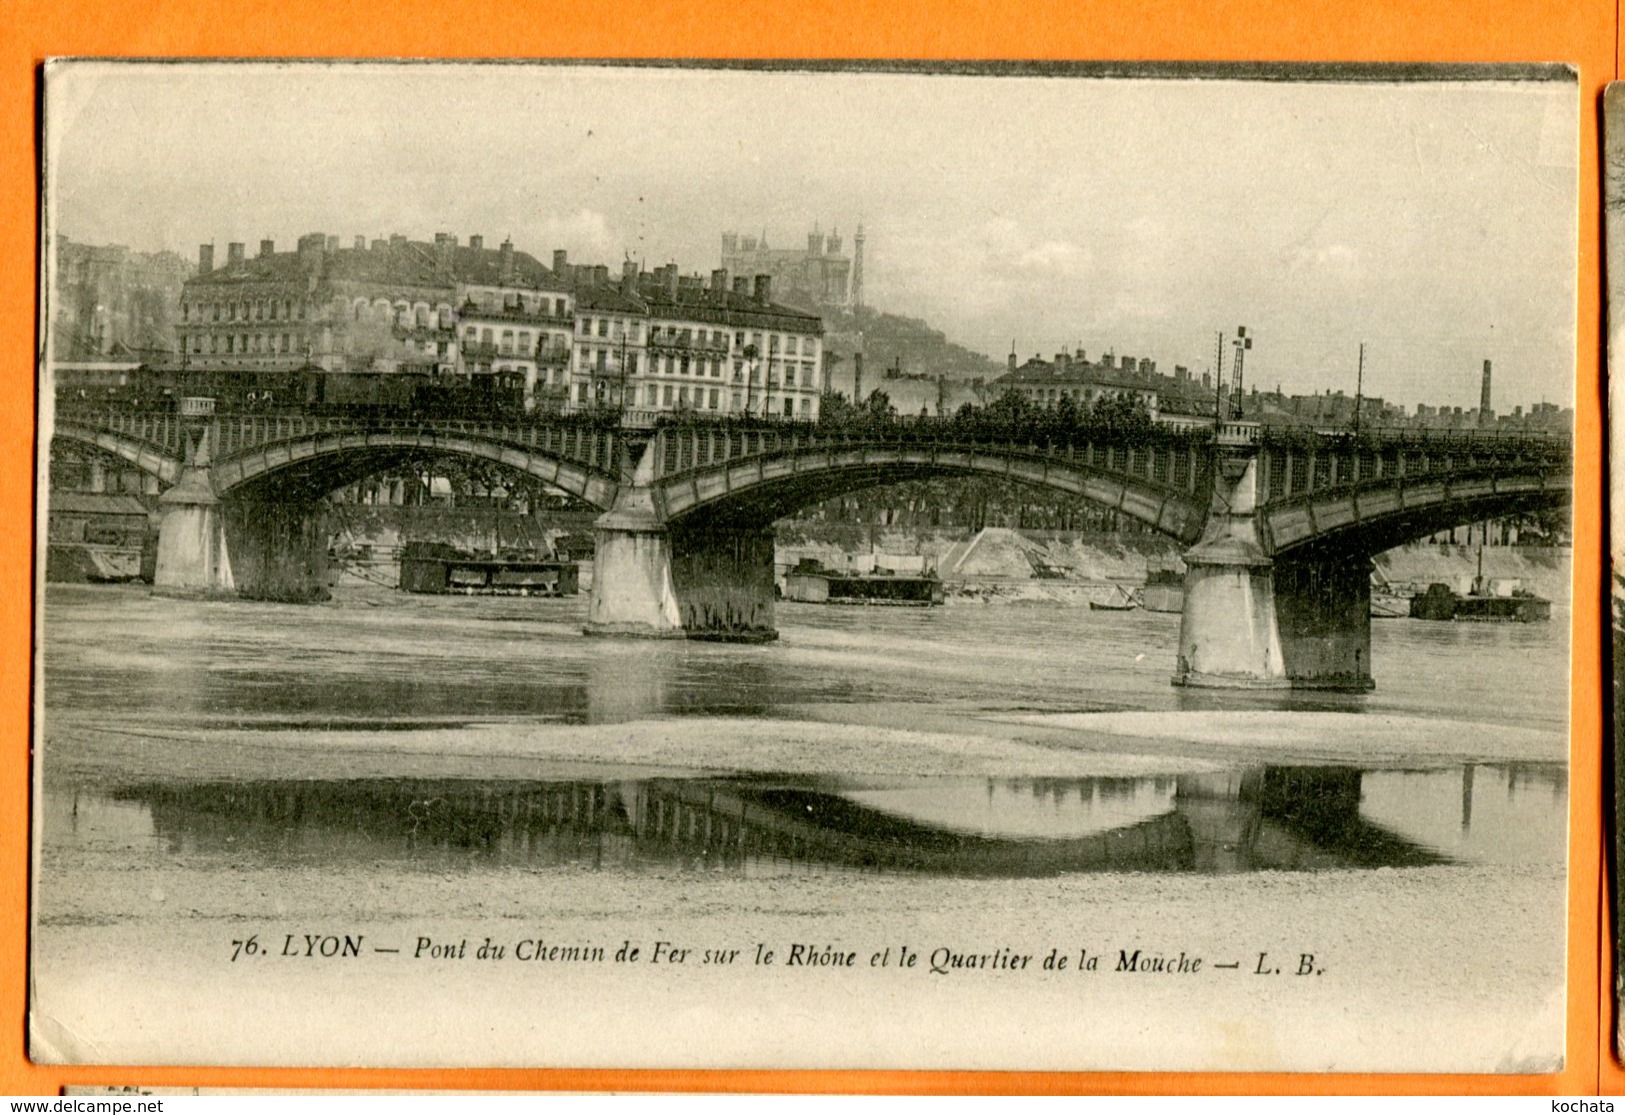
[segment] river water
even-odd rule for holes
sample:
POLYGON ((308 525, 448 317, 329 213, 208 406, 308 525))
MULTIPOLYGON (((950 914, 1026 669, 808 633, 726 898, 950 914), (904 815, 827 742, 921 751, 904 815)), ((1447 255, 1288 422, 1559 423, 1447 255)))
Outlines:
MULTIPOLYGON (((1332 1026, 1345 1044, 1272 1046, 1263 1068, 1547 1068, 1560 1049, 1567 774, 1567 609, 1543 626, 1374 621, 1372 694, 1215 694, 1170 686, 1178 616, 970 602, 929 609, 781 605, 779 642, 765 646, 602 640, 583 637, 584 599, 411 597, 363 585, 320 607, 167 599, 135 587, 50 586, 44 601, 44 752, 36 961, 52 1010, 55 1056, 104 1058, 419 1063, 412 1040, 381 1048, 357 1037, 220 1047, 242 976, 218 957, 235 925, 330 915, 412 943, 425 921, 474 936, 481 917, 532 917, 539 882, 551 924, 628 939, 654 921, 727 936, 809 931, 866 944, 935 926, 979 926, 1035 947, 1078 928, 1069 901, 1023 910, 1033 886, 1086 896, 1108 928, 1240 956, 1274 945, 1341 951, 1338 982, 1318 1000, 1276 996, 1279 1027, 1332 1026), (100 1018, 110 989, 149 1002, 160 979, 198 984, 216 1022, 148 1045, 100 1018), (1431 995, 1460 1042, 1427 1060, 1393 1002, 1431 995), (186 967, 163 942, 173 938, 215 958, 186 967), (1415 956, 1397 967, 1383 952, 1398 937, 1415 956), (1371 1009, 1371 986, 1387 980, 1393 1003, 1371 1009)), ((723 1025, 709 1053, 644 1036, 635 1063, 938 1064, 937 1054, 1042 1067, 1202 1067, 1133 1032, 1113 1041, 1094 1015, 1088 1053, 1033 1048, 1019 1033, 940 1041, 936 1054, 915 1056, 907 1028, 849 1049, 820 1028, 811 1055, 723 1025)), ((1191 1026, 1190 1005, 1116 991, 1100 999, 1112 1018, 1148 1011, 1191 1026)), ((534 1062, 535 1054, 473 1044, 442 1063, 534 1062)), ((1260 1009, 1216 985, 1196 997, 1217 1018, 1260 1009)), ((383 968, 345 993, 387 997, 400 989, 383 968)), ((556 1037, 563 1063, 590 1063, 597 1048, 556 1037)), ((987 1013, 981 994, 938 1010, 987 1013)), ((709 991, 731 1002, 748 986, 722 980, 709 991)), ((666 994, 668 984, 635 983, 628 994, 666 994)))

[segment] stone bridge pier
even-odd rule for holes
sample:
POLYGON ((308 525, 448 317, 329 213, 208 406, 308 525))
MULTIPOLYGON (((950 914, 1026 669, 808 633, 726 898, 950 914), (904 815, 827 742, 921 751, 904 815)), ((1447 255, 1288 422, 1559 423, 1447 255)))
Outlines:
POLYGON ((768 642, 778 638, 775 622, 774 532, 772 527, 697 516, 669 521, 656 512, 653 489, 655 451, 645 446, 637 465, 619 487, 612 507, 596 521, 594 571, 585 633, 591 635, 694 639, 733 642, 768 642))
POLYGON ((774 615, 774 530, 768 527, 714 523, 663 523, 654 511, 649 489, 629 484, 621 489, 614 507, 595 523, 596 551, 586 634, 762 643, 777 638, 774 615))
POLYGON ((324 504, 319 501, 239 493, 217 494, 210 466, 207 429, 188 445, 187 460, 178 483, 160 496, 160 524, 154 589, 171 594, 227 595, 250 599, 304 602, 326 600, 330 593, 328 546, 324 504))
POLYGON ((1258 525, 1258 458, 1243 451, 1223 458, 1215 474, 1212 504, 1202 538, 1185 556, 1184 606, 1174 684, 1196 688, 1259 689, 1309 688, 1362 691, 1375 687, 1370 670, 1370 561, 1366 556, 1320 555, 1275 560, 1265 551, 1258 525))

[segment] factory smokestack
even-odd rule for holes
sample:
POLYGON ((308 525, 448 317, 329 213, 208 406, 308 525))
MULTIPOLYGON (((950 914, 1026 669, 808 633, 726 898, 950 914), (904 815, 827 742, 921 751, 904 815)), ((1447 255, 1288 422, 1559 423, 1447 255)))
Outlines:
POLYGON ((1492 406, 1492 360, 1486 359, 1483 363, 1480 403, 1478 421, 1480 427, 1488 427, 1494 424, 1494 414, 1492 406))

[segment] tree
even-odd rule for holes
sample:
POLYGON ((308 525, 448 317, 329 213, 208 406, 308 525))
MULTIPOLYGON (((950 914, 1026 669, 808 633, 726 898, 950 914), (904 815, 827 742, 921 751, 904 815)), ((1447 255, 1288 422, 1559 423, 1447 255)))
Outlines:
POLYGON ((1141 397, 1125 393, 1104 394, 1096 399, 1089 411, 1088 420, 1090 425, 1104 431, 1119 432, 1149 432, 1153 425, 1148 408, 1141 397))

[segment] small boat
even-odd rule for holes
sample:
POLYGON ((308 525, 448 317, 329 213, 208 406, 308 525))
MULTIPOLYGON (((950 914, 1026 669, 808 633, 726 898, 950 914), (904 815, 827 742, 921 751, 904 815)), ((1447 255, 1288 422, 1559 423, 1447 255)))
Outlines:
POLYGON ((1140 601, 1136 593, 1130 592, 1119 586, 1114 586, 1114 596, 1105 602, 1089 600, 1090 609, 1094 611, 1110 611, 1117 612, 1134 610, 1140 606, 1140 601))
POLYGON ((1397 588, 1379 571, 1373 571, 1370 580, 1371 584, 1369 614, 1371 618, 1403 618, 1410 615, 1410 602, 1415 593, 1414 589, 1403 592, 1397 588))
POLYGON ((1371 618, 1403 618, 1410 615, 1410 602, 1412 598, 1391 592, 1372 590, 1369 612, 1371 618))

